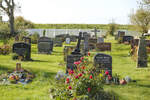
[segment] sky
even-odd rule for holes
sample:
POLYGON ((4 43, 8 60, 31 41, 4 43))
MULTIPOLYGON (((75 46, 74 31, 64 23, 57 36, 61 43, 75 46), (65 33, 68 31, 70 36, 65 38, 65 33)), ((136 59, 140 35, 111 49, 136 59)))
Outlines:
MULTIPOLYGON (((21 7, 21 12, 17 12, 16 11, 15 16, 22 16, 26 19, 31 21, 35 23, 50 24, 50 23, 65 24, 107 24, 111 22, 113 20, 112 19, 118 24, 128 24, 130 23, 129 19, 129 15, 132 11, 137 9, 137 0, 18 0, 21 7)), ((6 16, 5 18, 4 16, 4 20, 7 20, 6 16)))

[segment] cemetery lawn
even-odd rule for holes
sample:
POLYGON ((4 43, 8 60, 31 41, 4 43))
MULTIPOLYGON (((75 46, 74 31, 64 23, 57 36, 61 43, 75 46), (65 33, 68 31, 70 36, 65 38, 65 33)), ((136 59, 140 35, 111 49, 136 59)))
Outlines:
MULTIPOLYGON (((0 100, 49 100, 49 88, 55 85, 50 84, 53 83, 55 75, 57 71, 61 70, 65 71, 65 64, 63 60, 63 47, 54 47, 54 52, 50 55, 41 54, 37 54, 37 47, 36 45, 32 45, 32 54, 31 58, 35 61, 28 61, 22 62, 22 67, 25 69, 29 70, 35 74, 36 78, 30 83, 26 85, 17 84, 9 85, 3 85, 5 86, 0 85, 0 100)), ((104 41, 111 42, 112 44, 112 51, 110 52, 103 52, 110 55, 111 55, 113 60, 112 66, 113 68, 112 72, 113 74, 118 73, 120 76, 122 78, 126 76, 130 76, 133 80, 136 80, 136 82, 133 82, 127 85, 105 85, 104 88, 107 91, 114 91, 120 98, 120 100, 149 100, 150 96, 150 67, 141 69, 142 68, 136 68, 136 62, 134 62, 128 54, 130 49, 130 45, 119 44, 115 41, 113 37, 110 37, 104 41)), ((12 61, 11 54, 9 55, 5 55, 7 56, 0 55, 0 74, 14 69, 18 61, 12 61)), ((91 51, 91 56, 93 56, 97 53, 95 51, 91 51)))

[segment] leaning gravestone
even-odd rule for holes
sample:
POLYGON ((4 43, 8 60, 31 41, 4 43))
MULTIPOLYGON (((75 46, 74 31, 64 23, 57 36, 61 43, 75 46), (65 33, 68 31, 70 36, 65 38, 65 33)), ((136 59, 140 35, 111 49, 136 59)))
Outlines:
POLYGON ((66 38, 66 44, 70 44, 70 38, 66 38))
POLYGON ((102 37, 98 37, 97 42, 98 43, 104 43, 104 38, 102 37))
POLYGON ((111 43, 97 43, 96 46, 97 51, 111 51, 111 43))
POLYGON ((134 38, 133 36, 123 36, 123 43, 129 43, 129 45, 134 38))
POLYGON ((76 64, 75 66, 74 62, 79 61, 82 56, 83 56, 80 52, 80 44, 82 36, 82 32, 80 32, 79 35, 78 42, 76 48, 71 54, 67 56, 67 63, 66 68, 67 66, 66 71, 66 73, 68 73, 68 69, 74 70, 76 68, 76 64))
POLYGON ((146 41, 144 37, 140 37, 139 43, 138 52, 137 64, 137 68, 146 67, 147 67, 147 56, 146 45, 146 41))
POLYGON ((40 37, 38 41, 38 53, 51 54, 51 53, 53 50, 53 42, 51 38, 45 37, 40 37))
POLYGON ((17 54, 19 56, 17 58, 21 57, 25 60, 31 60, 31 45, 27 43, 24 43, 20 42, 18 43, 14 43, 13 46, 12 52, 17 54))
POLYGON ((102 54, 104 53, 99 53, 95 55, 94 58, 94 65, 96 69, 96 73, 97 71, 98 73, 102 70, 106 71, 106 70, 110 73, 108 74, 112 76, 112 57, 110 55, 102 54))

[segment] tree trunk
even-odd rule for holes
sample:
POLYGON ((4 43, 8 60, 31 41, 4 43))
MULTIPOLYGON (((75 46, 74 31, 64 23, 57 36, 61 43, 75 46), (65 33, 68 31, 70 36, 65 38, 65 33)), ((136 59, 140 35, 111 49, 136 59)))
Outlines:
POLYGON ((14 36, 15 29, 14 28, 14 16, 13 9, 11 9, 9 17, 9 21, 10 29, 10 35, 13 36, 14 36))

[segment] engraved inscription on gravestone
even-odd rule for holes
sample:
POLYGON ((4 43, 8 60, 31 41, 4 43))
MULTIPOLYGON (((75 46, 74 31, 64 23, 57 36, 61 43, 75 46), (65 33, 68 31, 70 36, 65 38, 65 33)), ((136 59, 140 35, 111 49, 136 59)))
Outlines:
POLYGON ((98 73, 102 70, 106 71, 107 70, 108 70, 110 75, 112 76, 112 57, 110 55, 102 54, 104 53, 99 53, 95 55, 94 58, 94 65, 96 69, 96 73, 97 71, 98 73))

